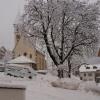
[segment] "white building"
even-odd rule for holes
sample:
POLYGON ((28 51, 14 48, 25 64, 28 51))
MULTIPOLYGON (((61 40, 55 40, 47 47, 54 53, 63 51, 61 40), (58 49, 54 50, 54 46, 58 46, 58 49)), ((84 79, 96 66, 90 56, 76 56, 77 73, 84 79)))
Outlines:
POLYGON ((100 82, 100 64, 94 65, 87 65, 86 64, 82 65, 79 69, 80 75, 80 79, 84 81, 93 81, 100 82))

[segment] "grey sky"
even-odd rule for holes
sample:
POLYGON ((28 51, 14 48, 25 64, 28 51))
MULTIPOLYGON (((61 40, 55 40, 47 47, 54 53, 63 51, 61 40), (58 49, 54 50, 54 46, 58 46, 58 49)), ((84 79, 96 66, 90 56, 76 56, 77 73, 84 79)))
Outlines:
MULTIPOLYGON (((13 49, 14 47, 14 37, 13 28, 13 24, 17 14, 19 11, 23 11, 24 4, 24 0, 0 0, 0 46, 4 46, 9 49, 13 49)), ((90 1, 96 1, 94 0, 87 0, 90 1)))
POLYGON ((2 45, 9 49, 13 49, 14 45, 14 41, 13 28, 13 24, 17 14, 19 11, 23 11, 21 10, 25 7, 23 7, 24 3, 24 0, 0 0, 0 46, 2 46, 2 45))

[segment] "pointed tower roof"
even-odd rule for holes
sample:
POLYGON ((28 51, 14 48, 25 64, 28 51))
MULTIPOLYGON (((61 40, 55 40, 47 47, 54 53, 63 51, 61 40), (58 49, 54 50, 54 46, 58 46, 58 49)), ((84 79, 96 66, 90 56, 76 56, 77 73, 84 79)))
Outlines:
POLYGON ((21 14, 19 10, 18 12, 15 19, 14 24, 19 24, 21 20, 21 14))

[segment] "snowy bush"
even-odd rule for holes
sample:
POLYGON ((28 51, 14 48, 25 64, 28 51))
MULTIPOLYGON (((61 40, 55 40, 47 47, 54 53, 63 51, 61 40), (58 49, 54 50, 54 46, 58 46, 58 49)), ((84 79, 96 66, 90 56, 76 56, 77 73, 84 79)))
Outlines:
POLYGON ((66 78, 62 78, 64 79, 59 79, 53 82, 51 82, 51 85, 54 87, 64 88, 64 89, 77 90, 79 88, 80 82, 79 80, 71 78, 72 79, 66 78))
POLYGON ((86 81, 88 82, 84 82, 80 84, 79 89, 82 90, 89 92, 90 91, 95 93, 100 94, 100 87, 93 81, 86 81))
POLYGON ((46 75, 38 75, 39 79, 40 77, 41 79, 46 81, 50 83, 53 81, 57 80, 59 78, 56 76, 51 75, 51 73, 47 73, 46 75))

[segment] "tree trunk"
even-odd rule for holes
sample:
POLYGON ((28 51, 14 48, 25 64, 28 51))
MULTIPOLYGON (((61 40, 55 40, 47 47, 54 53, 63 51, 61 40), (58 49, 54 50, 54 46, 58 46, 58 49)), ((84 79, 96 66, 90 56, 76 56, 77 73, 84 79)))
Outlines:
POLYGON ((57 70, 58 74, 59 79, 60 78, 64 78, 63 71, 63 69, 59 69, 57 70))
POLYGON ((64 78, 64 70, 61 62, 59 66, 58 67, 58 71, 57 69, 58 75, 59 78, 64 78))
POLYGON ((48 41, 47 34, 44 34, 44 38, 47 50, 52 60, 57 67, 58 63, 55 56, 54 56, 50 47, 50 45, 48 41))
POLYGON ((68 58, 68 70, 69 68, 68 73, 68 77, 71 78, 71 65, 70 58, 68 58))

